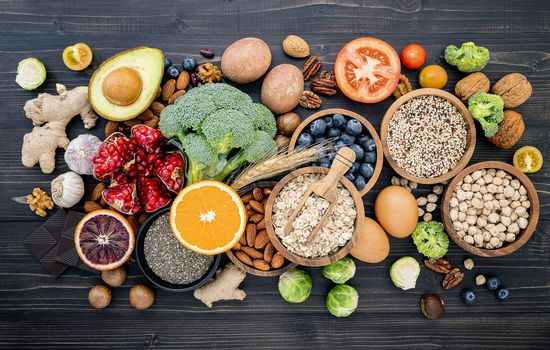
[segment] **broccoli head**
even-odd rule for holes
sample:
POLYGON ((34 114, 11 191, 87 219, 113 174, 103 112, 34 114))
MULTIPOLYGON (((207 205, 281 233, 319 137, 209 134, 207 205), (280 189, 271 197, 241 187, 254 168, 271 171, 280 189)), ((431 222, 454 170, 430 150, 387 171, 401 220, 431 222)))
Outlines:
POLYGON ((187 156, 188 161, 187 178, 190 183, 196 182, 201 180, 203 176, 203 169, 216 164, 218 160, 217 154, 207 141, 204 136, 194 133, 190 133, 182 136, 180 140, 183 147, 183 150, 187 156))
POLYGON ((442 224, 436 221, 432 221, 428 222, 424 222, 418 223, 412 234, 413 241, 417 248, 418 252, 429 258, 439 259, 444 256, 447 252, 449 244, 449 239, 443 228, 442 224))
POLYGON ((243 114, 235 110, 227 109, 221 109, 207 116, 202 123, 202 132, 209 144, 216 150, 218 154, 226 154, 232 149, 237 148, 241 148, 247 145, 252 141, 251 136, 255 130, 253 126, 252 121, 243 114))
POLYGON ((258 103, 254 103, 254 109, 255 113, 253 114, 253 118, 252 120, 253 124, 256 129, 264 131, 273 138, 277 133, 277 129, 276 122, 270 110, 262 104, 258 103))
POLYGON ((468 108, 473 118, 479 122, 483 130, 486 137, 493 137, 498 131, 498 124, 503 120, 504 116, 503 111, 504 103, 501 97, 497 95, 480 92, 471 96, 468 101, 468 108))
POLYGON ((448 64, 455 66, 462 72, 469 73, 480 71, 485 67, 489 60, 490 56, 489 51, 487 48, 475 45, 473 42, 466 42, 459 48, 453 45, 447 46, 444 53, 445 59, 448 64))

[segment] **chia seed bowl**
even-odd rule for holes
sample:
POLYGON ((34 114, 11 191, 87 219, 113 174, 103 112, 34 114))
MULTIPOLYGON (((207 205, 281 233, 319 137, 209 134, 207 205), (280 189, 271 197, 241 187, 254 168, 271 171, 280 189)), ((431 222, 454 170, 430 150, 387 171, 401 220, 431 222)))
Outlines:
POLYGON ((387 110, 381 123, 381 138, 385 157, 392 168, 401 176, 415 182, 425 184, 435 184, 449 180, 465 168, 474 152, 476 140, 476 131, 474 122, 466 106, 457 98, 448 92, 438 89, 425 88, 412 91, 404 95, 395 101, 387 110))
MULTIPOLYGON (((169 291, 180 292, 191 291, 202 286, 213 277, 219 265, 221 259, 221 255, 210 257, 202 256, 188 250, 179 244, 174 236, 173 239, 177 245, 176 247, 171 240, 172 236, 160 237, 160 240, 146 242, 149 232, 156 222, 164 216, 170 214, 170 207, 160 210, 149 217, 141 226, 136 237, 135 256, 138 266, 149 281, 160 288, 169 291), (181 270, 181 266, 177 266, 170 271, 154 271, 159 268, 150 263, 156 263, 160 266, 163 261, 154 261, 161 258, 155 257, 153 261, 150 256, 147 256, 147 251, 155 251, 155 249, 161 249, 165 252, 169 248, 177 249, 180 259, 184 253, 186 257, 193 260, 194 263, 201 263, 204 271, 200 276, 195 274, 187 279, 181 278, 182 283, 175 283, 179 276, 173 276, 173 273, 181 270), (164 278, 160 278, 159 274, 166 274, 164 278)), ((192 272, 196 272, 197 268, 193 267, 192 272)), ((154 234, 159 236, 159 231, 154 234)), ((167 232, 172 235, 171 231, 167 232)))

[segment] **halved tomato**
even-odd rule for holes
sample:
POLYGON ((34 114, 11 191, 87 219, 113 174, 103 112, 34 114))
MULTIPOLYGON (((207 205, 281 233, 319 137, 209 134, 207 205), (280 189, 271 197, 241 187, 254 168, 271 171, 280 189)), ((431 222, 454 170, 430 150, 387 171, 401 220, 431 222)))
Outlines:
POLYGON ((336 59, 334 68, 336 81, 340 89, 347 97, 358 102, 367 103, 376 103, 388 97, 395 89, 399 80, 401 69, 399 57, 396 51, 386 42, 376 38, 370 37, 364 37, 353 40, 345 45, 340 51, 336 59))

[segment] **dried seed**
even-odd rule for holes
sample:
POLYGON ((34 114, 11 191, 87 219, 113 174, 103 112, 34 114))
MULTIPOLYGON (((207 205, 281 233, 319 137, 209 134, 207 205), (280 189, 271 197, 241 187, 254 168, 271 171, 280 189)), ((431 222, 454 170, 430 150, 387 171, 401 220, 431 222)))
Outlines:
POLYGON ((249 218, 249 222, 257 224, 263 220, 264 219, 264 215, 262 214, 255 214, 250 217, 249 218))
POLYGON ((167 101, 171 98, 175 91, 176 87, 176 81, 175 79, 171 79, 167 81, 162 89, 162 91, 161 96, 163 101, 167 101))
POLYGON ((178 77, 176 84, 176 89, 179 90, 186 90, 190 82, 190 76, 188 72, 186 71, 182 71, 178 77))
POLYGON ((247 265, 252 266, 253 264, 251 258, 245 253, 241 250, 237 251, 235 251, 234 254, 241 262, 247 265))
POLYGON ((272 261, 272 258, 275 252, 275 249, 272 243, 270 241, 266 246, 264 250, 263 257, 264 260, 269 263, 272 261))
POLYGON ((254 200, 250 200, 250 202, 249 202, 253 210, 258 213, 264 214, 265 212, 264 206, 263 204, 259 202, 254 200))
POLYGON ((257 232, 255 224, 247 224, 246 229, 246 242, 249 247, 253 247, 257 232))
POLYGON ((259 249, 263 249, 270 241, 268 234, 266 230, 261 230, 257 235, 255 239, 254 246, 254 248, 259 249))
POLYGON ((169 105, 174 104, 177 99, 182 96, 185 95, 186 91, 184 90, 179 90, 172 94, 172 95, 168 101, 169 105))
MULTIPOLYGON (((149 120, 155 117, 155 115, 152 111, 151 109, 147 109, 139 115, 138 116, 137 118, 140 120, 145 121, 149 120)), ((158 103, 160 102, 155 102, 158 103)), ((160 104, 162 104, 161 102, 160 104)))
POLYGON ((245 204, 249 202, 253 197, 252 193, 248 193, 241 197, 241 199, 245 204))
POLYGON ((144 124, 152 128, 156 128, 157 127, 159 122, 159 118, 156 116, 152 116, 154 117, 144 122, 144 124))
POLYGON ((138 218, 134 215, 131 215, 126 218, 132 227, 133 231, 134 229, 134 234, 138 234, 137 233, 139 229, 140 225, 138 218))
POLYGON ((241 251, 242 251, 252 258, 255 259, 262 259, 263 257, 263 253, 259 251, 254 248, 247 246, 241 246, 241 251))
POLYGON ((283 255, 280 253, 278 252, 274 254, 271 261, 271 266, 273 269, 277 269, 283 266, 285 259, 283 255))
POLYGON ((265 196, 269 196, 271 194, 272 190, 271 188, 263 188, 263 193, 265 196))
POLYGON ((108 121, 105 127, 105 136, 107 137, 111 135, 113 133, 117 131, 118 127, 118 122, 110 121, 108 121))
POLYGON ((157 116, 160 115, 160 114, 165 107, 164 104, 156 101, 153 101, 149 107, 149 108, 152 113, 157 116))
POLYGON ((266 223, 265 218, 261 218, 263 219, 258 223, 257 224, 257 229, 260 230, 264 230, 266 227, 266 223))
POLYGON ((101 198, 102 194, 102 193, 105 189, 106 188, 105 183, 101 182, 97 184, 96 185, 93 190, 91 196, 91 200, 95 202, 96 202, 101 198))
POLYGON ((263 260, 253 260, 253 265, 256 269, 264 271, 266 271, 270 270, 270 265, 266 262, 263 260))
POLYGON ((130 127, 130 128, 137 125, 142 124, 142 121, 136 118, 128 120, 127 120, 123 122, 126 126, 130 127))
POLYGON ((84 211, 88 213, 93 212, 93 211, 102 209, 102 206, 96 202, 94 201, 85 201, 83 207, 84 211))
POLYGON ((200 51, 199 51, 202 56, 208 59, 214 58, 215 54, 212 50, 205 48, 201 48, 200 51))
POLYGON ((254 188, 252 194, 253 192, 253 196, 256 201, 261 202, 263 199, 264 198, 262 190, 259 188, 254 188))

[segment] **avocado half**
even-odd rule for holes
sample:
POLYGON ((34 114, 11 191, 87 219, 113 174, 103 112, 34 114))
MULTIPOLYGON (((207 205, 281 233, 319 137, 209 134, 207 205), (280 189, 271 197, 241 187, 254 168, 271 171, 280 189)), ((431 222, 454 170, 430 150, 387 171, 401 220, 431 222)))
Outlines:
POLYGON ((163 76, 164 66, 164 56, 161 50, 142 46, 121 52, 111 57, 102 63, 90 78, 88 92, 88 98, 94 110, 104 118, 115 121, 124 121, 136 117, 148 108, 155 98, 163 76))

